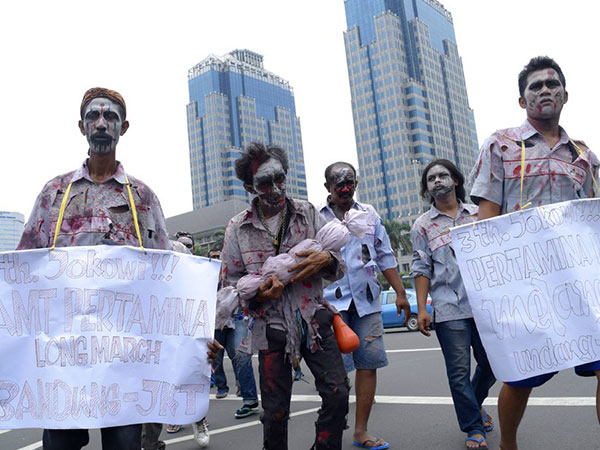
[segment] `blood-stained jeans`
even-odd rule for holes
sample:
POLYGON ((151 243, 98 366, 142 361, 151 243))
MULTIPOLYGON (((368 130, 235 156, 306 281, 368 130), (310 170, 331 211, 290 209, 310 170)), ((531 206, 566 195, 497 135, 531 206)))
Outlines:
MULTIPOLYGON (((102 443, 103 450, 139 450, 141 447, 141 440, 142 424, 111 427, 101 429, 102 443)), ((43 432, 43 450, 79 450, 89 443, 89 437, 88 430, 84 429, 68 430, 55 430, 45 429, 43 432)))
MULTIPOLYGON (((320 349, 313 353, 303 344, 301 353, 315 379, 315 385, 322 399, 322 403, 316 423, 314 450, 340 450, 342 443, 342 435, 348 410, 349 383, 338 346, 331 326, 334 314, 327 310, 319 310, 315 315, 321 336, 320 349)), ((288 426, 292 386, 292 364, 285 354, 286 332, 267 326, 266 334, 269 348, 259 352, 259 373, 263 412, 261 419, 263 426, 265 450, 287 450, 288 426)))

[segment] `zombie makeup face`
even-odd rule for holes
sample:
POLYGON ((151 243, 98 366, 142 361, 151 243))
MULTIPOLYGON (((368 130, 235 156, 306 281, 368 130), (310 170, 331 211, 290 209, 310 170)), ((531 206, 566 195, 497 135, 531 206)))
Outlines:
POLYGON ((565 90, 561 82, 558 73, 553 69, 549 68, 533 72, 528 75, 527 82, 523 97, 519 99, 520 106, 526 109, 528 118, 536 120, 547 120, 559 117, 563 106, 568 101, 568 94, 565 90))
POLYGON ((187 248, 191 250, 193 249, 193 244, 192 239, 186 236, 181 236, 176 240, 181 243, 187 248))
POLYGON ((330 201, 334 204, 344 204, 352 201, 356 189, 357 181, 354 172, 350 167, 343 165, 334 166, 325 185, 331 195, 330 201))
POLYGON ((427 188, 430 195, 435 199, 443 197, 447 195, 453 191, 458 183, 453 179, 449 170, 441 165, 435 165, 428 171, 427 178, 427 188))
POLYGON ((273 209, 278 210, 285 204, 286 180, 286 175, 282 165, 276 158, 270 158, 258 167, 254 174, 252 188, 254 193, 258 195, 260 205, 265 209, 273 209))
POLYGON ((122 110, 118 104, 109 99, 103 98, 95 98, 88 103, 85 108, 82 121, 80 121, 80 128, 82 132, 86 137, 89 144, 90 152, 98 154, 106 154, 114 151, 118 142, 120 136, 124 133, 127 128, 127 122, 123 122, 122 115, 122 110))

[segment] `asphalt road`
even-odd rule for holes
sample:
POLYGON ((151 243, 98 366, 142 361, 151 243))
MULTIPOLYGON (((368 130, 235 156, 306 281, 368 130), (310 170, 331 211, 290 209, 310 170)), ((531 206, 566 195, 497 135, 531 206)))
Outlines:
MULTIPOLYGON (((464 435, 458 428, 448 388, 442 356, 435 337, 426 338, 419 333, 410 333, 403 330, 386 331, 385 339, 390 365, 378 371, 377 403, 373 407, 369 428, 370 432, 389 441, 392 449, 464 449, 464 435)), ((534 390, 519 432, 521 450, 588 449, 600 450, 600 430, 595 411, 595 378, 580 378, 569 370, 560 373, 545 385, 534 390)), ((262 429, 257 415, 238 420, 234 418, 234 412, 242 403, 232 392, 226 399, 215 400, 213 387, 209 416, 211 439, 209 448, 215 450, 249 449, 258 450, 262 448, 262 429)), ((320 400, 314 387, 309 370, 304 365, 303 370, 309 383, 299 381, 294 384, 289 439, 289 450, 309 450, 314 438, 314 423, 320 400)), ((41 448, 41 430, 29 429, 25 430, 0 430, 0 450, 33 450, 41 448)), ((192 437, 191 426, 186 426, 178 434, 162 434, 169 450, 192 450, 198 448, 192 437)), ((496 405, 500 384, 495 383, 486 404, 493 417, 497 417, 496 405)), ((92 430, 90 443, 85 449, 101 450, 99 431, 92 430)), ((498 449, 499 426, 487 436, 490 449, 498 449)), ((352 433, 349 429, 344 435, 344 448, 352 450, 352 433)), ((354 422, 354 400, 351 396, 349 423, 352 429, 354 422)), ((225 363, 230 384, 236 390, 230 363, 225 363)))

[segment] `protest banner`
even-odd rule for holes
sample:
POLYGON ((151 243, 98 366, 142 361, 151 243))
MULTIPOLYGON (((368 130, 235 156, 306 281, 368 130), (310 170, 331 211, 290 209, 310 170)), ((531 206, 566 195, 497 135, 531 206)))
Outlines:
POLYGON ((595 361, 600 360, 600 199, 589 199, 564 202, 530 209, 451 229, 452 243, 480 335, 495 375, 501 381, 514 381, 595 361))
POLYGON ((59 429, 96 428, 150 422, 186 424, 199 420, 206 415, 210 385, 210 367, 208 363, 206 342, 213 339, 216 295, 220 262, 169 251, 103 245, 96 246, 30 250, 0 253, 0 399, 0 428, 42 428, 59 429))

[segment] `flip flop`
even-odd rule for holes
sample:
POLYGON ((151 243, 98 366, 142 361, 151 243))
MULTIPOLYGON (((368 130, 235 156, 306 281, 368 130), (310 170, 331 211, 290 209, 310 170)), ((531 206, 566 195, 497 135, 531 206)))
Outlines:
POLYGON ((465 444, 466 446, 466 442, 470 441, 477 442, 479 445, 479 447, 469 447, 467 446, 468 449, 475 448, 487 450, 488 448, 487 444, 486 444, 482 446, 482 443, 486 440, 485 437, 479 438, 479 439, 472 436, 466 438, 465 444))
POLYGON ((377 439, 367 439, 361 443, 355 441, 354 440, 353 445, 360 448, 372 450, 382 450, 387 449, 391 446, 388 442, 384 441, 384 444, 378 445, 380 446, 368 446, 367 443, 371 443, 374 445, 381 439, 379 438, 375 438, 377 439))
POLYGON ((484 429, 486 432, 490 432, 494 429, 495 425, 493 418, 490 417, 490 423, 487 427, 485 424, 487 423, 488 419, 488 414, 486 409, 484 407, 484 414, 483 421, 484 429))

